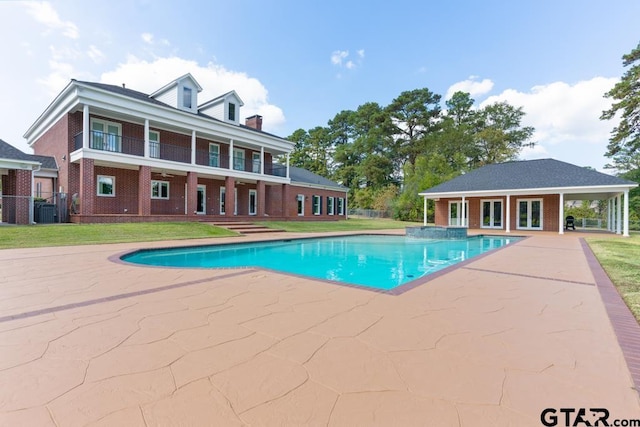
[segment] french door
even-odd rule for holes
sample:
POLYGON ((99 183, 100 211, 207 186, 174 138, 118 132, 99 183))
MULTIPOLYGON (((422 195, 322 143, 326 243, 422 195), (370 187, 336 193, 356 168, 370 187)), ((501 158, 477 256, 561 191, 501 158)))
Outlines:
POLYGON ((449 226, 461 226, 463 227, 468 226, 468 211, 469 213, 468 201, 465 201, 465 205, 464 220, 462 218, 462 201, 449 201, 449 226))
POLYGON ((204 185, 198 185, 197 190, 197 204, 196 213, 199 214, 205 214, 206 212, 206 186, 204 185))
POLYGON ((518 220, 517 229, 528 229, 539 230, 543 229, 543 212, 542 199, 518 199, 518 220))
POLYGON ((256 215, 257 213, 257 190, 253 189, 249 189, 249 215, 256 215))
POLYGON ((502 200, 481 200, 481 228, 503 228, 503 223, 502 200))

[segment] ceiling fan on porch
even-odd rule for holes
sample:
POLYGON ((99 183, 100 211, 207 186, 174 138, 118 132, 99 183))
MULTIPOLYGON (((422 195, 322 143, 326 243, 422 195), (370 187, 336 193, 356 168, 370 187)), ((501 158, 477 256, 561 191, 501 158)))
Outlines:
POLYGON ((163 170, 160 172, 154 172, 154 174, 161 176, 163 178, 171 178, 175 176, 170 174, 169 174, 165 171, 163 170))

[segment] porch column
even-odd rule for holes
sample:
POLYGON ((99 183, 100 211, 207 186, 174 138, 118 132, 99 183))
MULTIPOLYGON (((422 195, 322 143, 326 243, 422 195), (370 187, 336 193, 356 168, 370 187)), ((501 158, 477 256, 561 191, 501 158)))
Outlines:
POLYGON ((427 198, 428 197, 424 196, 424 200, 423 205, 424 205, 423 220, 423 225, 426 226, 427 224, 427 210, 428 206, 427 202, 427 198))
POLYGON ((196 131, 192 129, 191 144, 191 164, 196 164, 196 131))
POLYGON ((225 217, 233 217, 235 209, 235 181, 234 177, 227 176, 225 180, 225 189, 226 193, 225 200, 225 217))
MULTIPOLYGON (((138 183, 138 215, 143 216, 147 216, 151 215, 151 170, 150 166, 140 166, 139 170, 138 183)), ((145 147, 147 146, 145 143, 145 147)))
POLYGON ((623 236, 625 237, 629 237, 629 190, 625 190, 624 192, 623 213, 623 236))
POLYGON ((289 168, 290 170, 290 155, 291 154, 287 153, 286 160, 286 178, 289 179, 290 177, 289 168))
POLYGON ((187 182, 185 198, 186 196, 187 216, 196 215, 197 209, 197 180, 198 176, 196 172, 187 172, 187 182))
POLYGON ((616 234, 621 234, 621 226, 622 220, 621 215, 622 217, 621 200, 621 194, 618 194, 616 198, 616 207, 617 205, 616 214, 616 234))
POLYGON ((611 198, 607 199, 607 230, 610 231, 611 231, 611 198))
MULTIPOLYGON (((291 204, 289 200, 290 186, 289 184, 282 184, 282 215, 285 219, 290 217, 290 212, 289 208, 291 204)), ((305 203, 306 199, 306 195, 305 197, 305 201, 302 202, 305 203)), ((306 213, 306 208, 305 211, 306 213)), ((296 215, 297 217, 297 212, 296 215)))
POLYGON ((265 164, 264 155, 264 148, 265 147, 261 146, 260 159, 260 174, 263 175, 264 175, 264 162, 265 164))
POLYGON ((465 203, 466 199, 465 196, 462 196, 461 213, 461 226, 464 227, 468 228, 468 222, 466 217, 467 215, 465 203))
POLYGON ((257 184, 257 216, 261 217, 266 215, 266 186, 264 181, 258 179, 257 184))
POLYGON ((150 149, 149 142, 150 144, 149 135, 149 120, 145 118, 144 125, 144 157, 149 159, 150 155, 150 149))
POLYGON ((230 141, 229 147, 229 151, 228 155, 229 159, 229 169, 232 170, 234 169, 233 154, 234 146, 234 142, 232 138, 230 141))
POLYGON ((559 234, 564 234, 564 195, 563 193, 559 193, 559 219, 558 217, 559 223, 559 234))
POLYGON ((94 202, 96 195, 96 187, 94 175, 94 159, 83 158, 80 162, 80 190, 79 194, 80 198, 80 209, 79 213, 82 215, 90 215, 94 213, 94 202))
POLYGON ((83 128, 82 147, 85 148, 89 148, 90 129, 89 108, 89 107, 86 103, 83 107, 83 128))
POLYGON ((507 194, 506 197, 506 230, 505 228, 506 233, 510 233, 510 195, 507 194))

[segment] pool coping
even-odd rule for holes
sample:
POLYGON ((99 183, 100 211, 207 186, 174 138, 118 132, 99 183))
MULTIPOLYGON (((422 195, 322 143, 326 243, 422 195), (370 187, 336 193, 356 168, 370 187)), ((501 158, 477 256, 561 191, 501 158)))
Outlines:
MULTIPOLYGON (((396 296, 403 294, 441 276, 468 265, 500 250, 512 246, 508 244, 487 251, 434 272, 426 274, 416 279, 391 289, 380 289, 368 286, 319 278, 258 266, 216 267, 188 267, 189 269, 222 270, 247 270, 264 271, 309 280, 313 280, 340 286, 364 290, 372 292, 396 296)), ((158 266, 133 263, 122 259, 122 257, 144 251, 158 251, 177 248, 197 248, 213 246, 222 246, 243 244, 238 242, 223 242, 221 243, 213 243, 193 245, 182 245, 156 248, 141 248, 117 253, 108 257, 109 261, 130 266, 153 268, 181 269, 187 267, 158 266)), ((261 240, 258 242, 286 242, 296 240, 302 240, 348 236, 386 236, 391 235, 386 233, 367 232, 352 234, 332 234, 320 237, 316 236, 304 236, 292 238, 278 238, 261 240)), ((511 237, 521 239, 513 244, 525 241, 532 236, 522 235, 513 235, 507 236, 482 233, 466 237, 511 237)), ((245 245, 257 242, 245 242, 245 245)))

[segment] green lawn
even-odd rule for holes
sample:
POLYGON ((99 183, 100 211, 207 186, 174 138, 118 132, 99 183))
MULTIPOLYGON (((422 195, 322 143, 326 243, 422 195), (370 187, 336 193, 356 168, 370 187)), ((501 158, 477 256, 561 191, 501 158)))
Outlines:
POLYGON ((375 230, 386 229, 403 229, 409 226, 419 226, 423 223, 417 223, 397 221, 388 219, 350 219, 338 221, 273 221, 255 222, 258 224, 271 228, 279 229, 289 232, 321 232, 344 231, 375 230))
POLYGON ((167 240, 189 239, 234 236, 238 234, 222 228, 195 222, 181 222, 177 223, 139 223, 117 224, 59 224, 28 226, 0 226, 0 249, 93 244, 167 240))
POLYGON ((603 238, 591 237, 586 240, 601 264, 638 321, 640 322, 640 234, 631 234, 631 238, 603 238))

